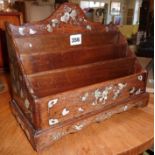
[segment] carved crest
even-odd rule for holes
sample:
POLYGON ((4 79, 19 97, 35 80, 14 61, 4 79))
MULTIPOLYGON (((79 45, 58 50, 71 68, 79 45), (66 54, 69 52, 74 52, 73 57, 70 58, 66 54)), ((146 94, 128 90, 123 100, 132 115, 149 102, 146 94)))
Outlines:
POLYGON ((87 19, 83 12, 78 5, 70 3, 64 3, 50 16, 46 19, 38 22, 30 23, 25 24, 21 26, 15 26, 10 24, 9 27, 12 33, 17 36, 22 36, 39 34, 44 33, 53 33, 58 32, 62 33, 63 32, 67 33, 78 32, 99 32, 106 31, 106 30, 103 25, 102 25, 98 23, 94 23, 88 20, 87 19))

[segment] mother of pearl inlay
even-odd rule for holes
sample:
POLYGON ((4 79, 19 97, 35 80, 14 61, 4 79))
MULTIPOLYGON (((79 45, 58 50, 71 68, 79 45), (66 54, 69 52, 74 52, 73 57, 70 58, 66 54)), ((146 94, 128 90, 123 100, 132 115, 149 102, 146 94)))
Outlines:
POLYGON ((139 81, 142 81, 143 80, 143 76, 141 75, 139 75, 138 78, 139 81))
POLYGON ((32 44, 30 42, 28 46, 31 48, 32 48, 32 44))
POLYGON ((32 34, 36 34, 36 31, 30 28, 29 33, 32 34))
POLYGON ((70 15, 68 12, 65 12, 63 16, 61 16, 60 20, 63 22, 67 23, 69 21, 70 15))
POLYGON ((24 29, 26 28, 22 27, 18 27, 20 28, 18 30, 20 35, 24 36, 25 34, 24 33, 24 29))
POLYGON ((64 116, 68 115, 70 111, 68 109, 64 108, 62 112, 62 116, 64 116))
POLYGON ((79 107, 78 110, 79 112, 83 112, 85 110, 83 108, 79 107))
POLYGON ((135 92, 135 95, 138 95, 142 92, 140 88, 135 92))
POLYGON ((54 100, 50 100, 48 103, 48 108, 52 108, 56 103, 57 105, 58 99, 52 99, 54 100))
POLYGON ((135 86, 134 88, 133 86, 129 91, 130 94, 133 94, 136 90, 135 86))
POLYGON ((82 100, 83 102, 86 101, 87 97, 88 99, 89 94, 87 93, 85 93, 83 97, 82 95, 82 100))
POLYGON ((87 24, 86 29, 91 31, 92 29, 92 28, 89 24, 88 26, 87 24))
POLYGON ((59 121, 58 119, 50 119, 49 121, 49 125, 51 125, 51 126, 56 124, 60 122, 59 121))
POLYGON ((29 108, 30 103, 28 99, 26 97, 24 104, 27 109, 29 108))
POLYGON ((52 32, 53 30, 53 29, 50 24, 47 24, 47 30, 48 32, 52 32))
POLYGON ((84 126, 83 124, 79 125, 74 125, 74 129, 78 130, 78 131, 82 129, 84 126))
POLYGON ((127 104, 125 107, 124 105, 124 110, 125 112, 128 108, 127 104))

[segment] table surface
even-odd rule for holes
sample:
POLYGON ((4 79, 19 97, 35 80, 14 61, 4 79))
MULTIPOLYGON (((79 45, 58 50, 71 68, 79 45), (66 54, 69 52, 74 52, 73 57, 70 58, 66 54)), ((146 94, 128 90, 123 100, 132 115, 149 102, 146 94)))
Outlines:
MULTIPOLYGON (((118 114, 107 120, 101 123, 95 123, 89 126, 77 133, 68 135, 64 137, 51 146, 47 148, 43 151, 38 153, 41 155, 108 155, 115 154, 113 155, 120 154, 139 154, 153 145, 154 134, 154 130, 153 126, 154 122, 153 99, 155 95, 151 94, 148 106, 143 108, 137 108, 118 114)), ((37 154, 32 148, 25 135, 12 114, 9 106, 10 96, 9 92, 7 91, 0 94, 0 155, 35 155, 37 154)), ((4 76, 0 76, 0 80, 4 81, 4 76)))

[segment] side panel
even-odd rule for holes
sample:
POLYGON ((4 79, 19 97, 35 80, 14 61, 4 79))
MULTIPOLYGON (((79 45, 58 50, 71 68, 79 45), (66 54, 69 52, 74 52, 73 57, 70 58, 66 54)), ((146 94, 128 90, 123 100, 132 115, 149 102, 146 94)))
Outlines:
POLYGON ((22 113, 20 109, 16 103, 14 102, 11 103, 11 106, 13 113, 15 116, 18 122, 21 126, 25 133, 28 139, 35 150, 39 151, 44 149, 48 146, 52 145, 52 144, 60 139, 65 136, 71 133, 77 132, 81 130, 90 124, 97 122, 103 121, 118 113, 120 113, 131 109, 135 107, 139 107, 147 105, 148 101, 148 93, 146 93, 136 96, 134 96, 127 100, 123 100, 114 106, 110 108, 105 108, 101 109, 90 115, 85 116, 85 115, 77 119, 72 120, 71 122, 67 123, 63 126, 59 126, 54 128, 50 128, 46 130, 41 130, 38 132, 35 130, 33 128, 27 119, 22 113))
POLYGON ((109 107, 109 108, 117 104, 118 104, 119 101, 131 98, 132 96, 136 96, 145 92, 145 85, 147 77, 147 74, 142 72, 142 73, 129 76, 118 79, 113 80, 85 87, 62 93, 37 100, 38 104, 39 104, 40 114, 40 126, 42 129, 45 128, 53 127, 61 125, 66 122, 68 122, 72 119, 74 119, 84 115, 88 115, 94 111, 105 107, 109 107))
POLYGON ((29 83, 28 85, 27 80, 21 65, 20 62, 19 58, 16 53, 16 48, 14 45, 14 43, 11 36, 7 34, 7 39, 9 55, 10 74, 11 88, 11 93, 12 101, 14 100, 16 101, 18 105, 21 109, 23 113, 34 127, 37 128, 38 121, 36 116, 35 118, 35 116, 37 109, 36 105, 34 103, 33 97, 36 97, 34 96, 33 95, 33 91, 34 90, 30 89, 31 93, 29 92, 28 87, 30 88, 29 83))
POLYGON ((50 145, 54 143, 54 142, 71 133, 77 132, 88 126, 90 124, 97 122, 103 121, 110 118, 111 117, 116 114, 119 113, 129 110, 135 107, 142 107, 148 104, 148 93, 144 93, 144 94, 133 97, 127 100, 123 100, 121 101, 116 105, 106 109, 106 108, 101 109, 90 115, 85 116, 85 115, 78 119, 74 119, 74 121, 67 124, 58 128, 52 128, 49 130, 41 133, 37 135, 36 136, 35 138, 37 150, 41 150, 50 145))

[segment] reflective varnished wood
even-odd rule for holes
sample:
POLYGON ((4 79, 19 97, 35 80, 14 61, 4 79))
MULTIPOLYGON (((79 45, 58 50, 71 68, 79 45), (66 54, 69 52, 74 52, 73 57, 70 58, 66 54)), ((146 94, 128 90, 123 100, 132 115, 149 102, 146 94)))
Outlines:
MULTIPOLYGON (((120 114, 116 115, 112 118, 108 120, 101 123, 91 125, 83 130, 75 134, 71 134, 65 137, 58 141, 50 147, 43 151, 38 154, 43 155, 49 155, 53 154, 60 155, 105 155, 126 154, 137 154, 141 153, 153 145, 154 133, 153 127, 154 117, 153 105, 154 99, 153 95, 151 93, 148 106, 144 108, 136 108, 120 114)), ((33 149, 25 136, 20 126, 17 122, 13 116, 9 104, 10 98, 10 94, 8 91, 0 95, 0 154, 5 155, 38 155, 33 149)), ((1 74, 0 76, 0 80, 6 81, 5 76, 1 74)))
POLYGON ((10 64, 12 90, 11 88, 12 96, 11 105, 12 111, 18 122, 21 126, 30 142, 35 150, 39 151, 52 144, 68 134, 79 131, 93 123, 100 122, 114 115, 131 109, 135 107, 142 107, 147 105, 148 101, 148 94, 146 91, 147 71, 142 68, 136 57, 129 48, 126 40, 114 25, 103 26, 101 24, 88 21, 79 6, 69 3, 64 3, 48 18, 42 21, 26 24, 21 26, 7 25, 7 30, 10 64))

